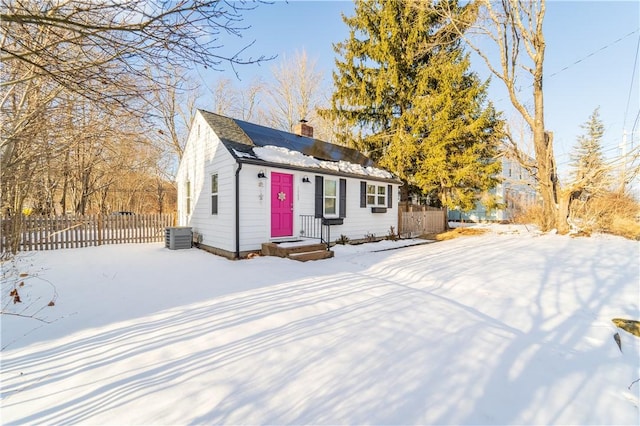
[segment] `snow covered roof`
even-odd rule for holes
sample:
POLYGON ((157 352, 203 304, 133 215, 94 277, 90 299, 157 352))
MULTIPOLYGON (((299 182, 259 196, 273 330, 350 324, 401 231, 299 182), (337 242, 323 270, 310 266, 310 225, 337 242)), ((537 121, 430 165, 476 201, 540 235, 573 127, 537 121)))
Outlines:
POLYGON ((317 173, 322 172, 333 174, 340 174, 366 176, 371 179, 393 180, 399 182, 397 178, 391 173, 375 166, 373 161, 358 151, 350 148, 333 144, 316 139, 295 134, 239 120, 200 110, 200 112, 228 150, 238 162, 264 163, 296 169, 311 170, 317 173))
POLYGON ((387 171, 371 166, 364 166, 346 161, 330 161, 320 160, 310 156, 305 155, 297 151, 293 151, 286 148, 273 146, 266 146, 262 147, 257 147, 253 148, 254 154, 259 158, 267 162, 297 166, 304 168, 317 168, 331 170, 338 172, 388 179, 394 178, 393 174, 387 171))

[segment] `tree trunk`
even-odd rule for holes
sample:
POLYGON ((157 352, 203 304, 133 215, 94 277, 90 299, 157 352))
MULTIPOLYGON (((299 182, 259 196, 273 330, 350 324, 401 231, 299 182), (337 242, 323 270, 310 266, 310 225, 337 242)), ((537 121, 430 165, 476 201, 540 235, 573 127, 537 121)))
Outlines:
POLYGON ((572 199, 570 193, 564 191, 560 193, 558 205, 557 214, 557 221, 558 225, 557 229, 559 234, 565 234, 569 232, 570 228, 567 219, 569 216, 571 207, 572 199))
POLYGON ((551 229, 556 228, 560 233, 564 233, 568 232, 568 226, 566 220, 566 215, 560 214, 559 203, 559 194, 560 188, 556 170, 555 157, 553 151, 553 137, 552 133, 544 131, 544 122, 541 120, 536 120, 536 126, 534 129, 534 144, 535 148, 539 188, 543 203, 544 221, 541 225, 543 231, 547 231, 551 229), (537 125, 539 121, 541 122, 541 128, 537 125))

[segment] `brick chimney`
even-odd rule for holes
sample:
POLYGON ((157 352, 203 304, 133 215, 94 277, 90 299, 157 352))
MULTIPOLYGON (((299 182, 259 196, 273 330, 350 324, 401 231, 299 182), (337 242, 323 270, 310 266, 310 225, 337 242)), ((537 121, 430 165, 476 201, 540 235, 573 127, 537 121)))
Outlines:
POLYGON ((299 136, 303 136, 311 138, 313 138, 313 127, 306 124, 308 120, 302 119, 294 127, 294 133, 299 136))

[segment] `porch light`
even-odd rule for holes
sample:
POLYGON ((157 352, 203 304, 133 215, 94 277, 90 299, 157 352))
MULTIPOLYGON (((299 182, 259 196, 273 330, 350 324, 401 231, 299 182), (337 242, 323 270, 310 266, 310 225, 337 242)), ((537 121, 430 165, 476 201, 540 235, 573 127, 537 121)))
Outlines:
POLYGON ((309 178, 307 178, 309 177, 305 175, 304 177, 303 175, 302 182, 305 183, 309 183, 311 182, 309 178))
POLYGON ((260 170, 257 176, 260 179, 266 179, 266 176, 264 170, 260 170))

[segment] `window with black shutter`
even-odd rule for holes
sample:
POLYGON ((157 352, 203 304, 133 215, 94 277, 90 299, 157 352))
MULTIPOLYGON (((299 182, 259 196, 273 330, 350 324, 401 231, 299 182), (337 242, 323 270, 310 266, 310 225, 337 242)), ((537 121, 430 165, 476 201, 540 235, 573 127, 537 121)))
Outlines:
POLYGON ((361 180, 360 185, 360 207, 362 208, 371 207, 371 211, 374 213, 385 213, 387 209, 392 207, 392 185, 377 185, 373 183, 369 183, 361 180))
POLYGON ((346 207, 347 183, 346 179, 326 179, 322 176, 315 176, 315 192, 314 203, 315 201, 314 215, 316 218, 327 217, 337 217, 342 218, 346 217, 346 207))

